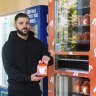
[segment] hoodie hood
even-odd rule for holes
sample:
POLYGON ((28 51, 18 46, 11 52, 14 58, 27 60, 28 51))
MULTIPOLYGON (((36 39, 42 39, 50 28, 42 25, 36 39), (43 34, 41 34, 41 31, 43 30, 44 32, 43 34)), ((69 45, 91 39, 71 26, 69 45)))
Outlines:
MULTIPOLYGON (((9 35, 8 41, 9 40, 16 40, 23 39, 21 38, 17 35, 17 31, 11 31, 9 35)), ((29 31, 28 36, 28 40, 30 40, 34 38, 34 33, 31 31, 29 31)))

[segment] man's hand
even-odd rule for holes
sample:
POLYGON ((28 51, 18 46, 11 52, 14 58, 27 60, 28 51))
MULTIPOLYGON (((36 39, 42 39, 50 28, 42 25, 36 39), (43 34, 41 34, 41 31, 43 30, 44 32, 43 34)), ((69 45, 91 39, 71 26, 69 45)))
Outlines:
POLYGON ((49 64, 47 63, 50 61, 50 57, 44 55, 42 58, 42 60, 39 60, 39 63, 49 64))
POLYGON ((38 81, 43 79, 45 77, 40 77, 36 76, 39 74, 37 72, 31 75, 31 81, 38 81))

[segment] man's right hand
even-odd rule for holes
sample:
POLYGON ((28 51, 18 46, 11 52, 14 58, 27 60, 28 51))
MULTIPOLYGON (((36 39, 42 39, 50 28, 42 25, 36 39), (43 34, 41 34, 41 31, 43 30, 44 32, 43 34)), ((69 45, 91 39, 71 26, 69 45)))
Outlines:
POLYGON ((37 72, 31 75, 31 81, 39 81, 43 79, 45 77, 40 77, 36 76, 39 74, 37 72))

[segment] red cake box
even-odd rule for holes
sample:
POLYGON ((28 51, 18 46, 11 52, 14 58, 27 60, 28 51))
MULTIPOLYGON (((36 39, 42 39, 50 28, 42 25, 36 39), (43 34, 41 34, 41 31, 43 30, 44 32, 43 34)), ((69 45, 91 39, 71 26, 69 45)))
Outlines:
POLYGON ((37 69, 38 76, 47 76, 47 68, 48 68, 47 64, 38 64, 37 69))

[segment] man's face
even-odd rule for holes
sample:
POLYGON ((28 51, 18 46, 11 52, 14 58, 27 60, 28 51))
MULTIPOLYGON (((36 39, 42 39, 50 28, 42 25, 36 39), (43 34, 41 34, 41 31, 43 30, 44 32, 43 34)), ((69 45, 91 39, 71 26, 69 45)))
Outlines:
POLYGON ((30 22, 29 18, 25 17, 21 17, 17 19, 15 23, 15 26, 19 34, 24 35, 22 36, 26 36, 30 30, 30 22))

